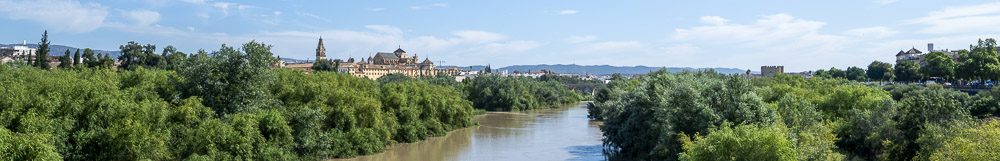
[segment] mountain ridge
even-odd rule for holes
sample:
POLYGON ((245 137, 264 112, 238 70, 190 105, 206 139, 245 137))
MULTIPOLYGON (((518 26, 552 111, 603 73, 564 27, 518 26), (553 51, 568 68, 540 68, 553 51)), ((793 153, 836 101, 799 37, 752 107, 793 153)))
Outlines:
MULTIPOLYGON (((658 70, 662 68, 666 68, 667 71, 674 72, 678 72, 686 70, 691 71, 712 69, 719 73, 726 74, 732 74, 745 73, 746 69, 732 68, 724 68, 720 67, 708 68, 679 67, 653 67, 640 65, 636 66, 623 66, 601 65, 587 65, 565 64, 555 64, 551 65, 547 64, 540 64, 536 65, 515 65, 498 68, 500 71, 507 70, 508 72, 521 71, 519 72, 538 71, 545 69, 556 73, 601 75, 608 75, 617 73, 624 74, 646 74, 654 70, 658 70)), ((480 65, 475 65, 467 67, 447 66, 442 66, 439 68, 447 68, 454 67, 465 70, 471 70, 476 71, 485 69, 486 66, 480 65)))

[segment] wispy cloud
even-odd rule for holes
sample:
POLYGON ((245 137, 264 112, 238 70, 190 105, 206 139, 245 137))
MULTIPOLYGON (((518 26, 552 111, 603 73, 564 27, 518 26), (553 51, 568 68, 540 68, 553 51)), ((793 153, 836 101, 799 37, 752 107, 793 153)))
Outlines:
POLYGON ((899 0, 874 0, 873 2, 880 5, 885 5, 897 2, 899 0))
POLYGON ((900 32, 887 27, 881 26, 874 26, 876 27, 852 29, 845 31, 844 34, 850 35, 858 37, 875 38, 883 38, 895 35, 900 32))
POLYGON ((17 20, 24 20, 37 22, 49 29, 56 31, 61 31, 77 33, 89 32, 99 28, 109 15, 108 8, 97 3, 82 3, 72 0, 42 0, 18 1, 0 0, 0 10, 0 14, 10 19, 17 20))
POLYGON ((596 36, 588 35, 585 36, 573 36, 569 38, 568 39, 569 42, 574 43, 580 43, 593 41, 598 39, 596 36))
POLYGON ((156 22, 160 20, 160 15, 158 12, 149 10, 139 9, 140 10, 136 10, 125 12, 124 15, 130 19, 138 25, 144 26, 149 25, 156 22))
POLYGON ((445 3, 435 3, 437 4, 433 4, 418 6, 411 6, 410 9, 422 9, 434 7, 442 8, 444 7, 448 7, 449 5, 445 3))
POLYGON ((375 12, 379 11, 382 11, 386 9, 384 8, 370 8, 366 10, 373 11, 377 11, 375 12))
MULTIPOLYGON (((843 66, 847 64, 860 64, 871 61, 866 59, 854 59, 862 53, 854 53, 844 52, 848 47, 856 45, 860 40, 845 36, 834 34, 825 34, 819 31, 827 22, 814 21, 797 18, 787 14, 775 14, 773 15, 766 15, 750 24, 736 24, 724 23, 725 18, 707 16, 700 19, 705 25, 682 29, 676 29, 669 39, 676 42, 689 43, 699 46, 724 46, 716 48, 706 48, 709 52, 718 54, 699 56, 708 64, 748 64, 745 62, 755 62, 752 64, 787 64, 790 71, 805 70, 818 66, 843 66), (819 63, 813 60, 824 60, 819 63)), ((881 28, 847 31, 851 33, 875 33, 881 31, 881 28)), ((889 30, 882 35, 891 35, 889 30)))
POLYGON ((295 14, 302 16, 308 17, 320 20, 326 21, 330 21, 329 19, 322 17, 318 15, 301 11, 296 11, 295 14))
POLYGON ((717 16, 704 16, 700 17, 700 22, 707 24, 722 25, 729 21, 730 20, 717 16))
POLYGON ((558 14, 567 15, 576 14, 580 12, 576 10, 561 10, 563 11, 559 11, 558 14))
POLYGON ((1000 2, 994 2, 984 4, 964 6, 954 6, 935 11, 930 12, 927 16, 911 20, 909 24, 924 24, 929 26, 920 32, 938 34, 949 34, 975 32, 999 32, 1000 28, 995 26, 1000 26, 1000 2))

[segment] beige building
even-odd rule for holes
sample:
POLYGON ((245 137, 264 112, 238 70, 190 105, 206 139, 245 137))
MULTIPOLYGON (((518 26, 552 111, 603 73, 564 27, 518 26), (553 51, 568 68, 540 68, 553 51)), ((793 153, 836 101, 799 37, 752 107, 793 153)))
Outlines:
POLYGON ((959 53, 958 55, 959 50, 934 50, 934 43, 928 43, 927 51, 929 51, 928 53, 924 53, 914 47, 909 50, 905 51, 899 51, 896 55, 897 60, 896 61, 897 63, 901 61, 911 60, 915 62, 922 66, 926 65, 927 63, 924 57, 931 52, 942 52, 946 54, 951 57, 953 61, 958 62, 959 53))
MULTIPOLYGON (((355 62, 352 57, 343 62, 339 62, 338 72, 346 73, 361 77, 372 79, 376 79, 382 76, 394 73, 400 73, 411 77, 426 76, 432 76, 442 72, 451 75, 457 75, 465 71, 456 68, 440 69, 435 67, 434 63, 430 59, 426 58, 421 61, 417 55, 409 56, 402 48, 398 48, 393 52, 378 52, 373 56, 368 57, 367 59, 363 58, 359 61, 355 62)), ((321 37, 316 50, 316 60, 326 59, 326 51, 321 37)), ((300 64, 290 64, 284 67, 289 68, 303 69, 307 71, 311 71, 312 63, 304 63, 300 64)))

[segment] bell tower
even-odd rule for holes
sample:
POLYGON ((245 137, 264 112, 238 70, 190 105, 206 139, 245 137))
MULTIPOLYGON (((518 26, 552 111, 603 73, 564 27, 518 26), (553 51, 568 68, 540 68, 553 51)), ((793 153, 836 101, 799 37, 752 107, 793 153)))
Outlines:
POLYGON ((323 41, 322 37, 320 37, 319 40, 318 46, 316 50, 316 61, 323 60, 327 59, 326 58, 326 52, 323 41))

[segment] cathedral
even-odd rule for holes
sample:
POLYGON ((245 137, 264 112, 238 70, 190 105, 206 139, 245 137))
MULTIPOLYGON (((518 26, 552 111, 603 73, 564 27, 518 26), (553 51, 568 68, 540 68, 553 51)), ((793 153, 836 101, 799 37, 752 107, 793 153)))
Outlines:
MULTIPOLYGON (((403 74, 411 77, 426 76, 433 76, 439 73, 444 73, 452 75, 456 75, 464 71, 455 68, 441 69, 435 67, 433 62, 425 57, 421 62, 419 57, 415 54, 411 57, 400 47, 392 52, 378 52, 371 56, 366 59, 362 57, 360 61, 355 61, 355 58, 350 58, 345 61, 340 63, 338 67, 339 72, 351 74, 360 77, 375 79, 388 74, 397 73, 403 74)), ((316 60, 320 60, 327 59, 326 50, 321 37, 316 50, 316 60)))

